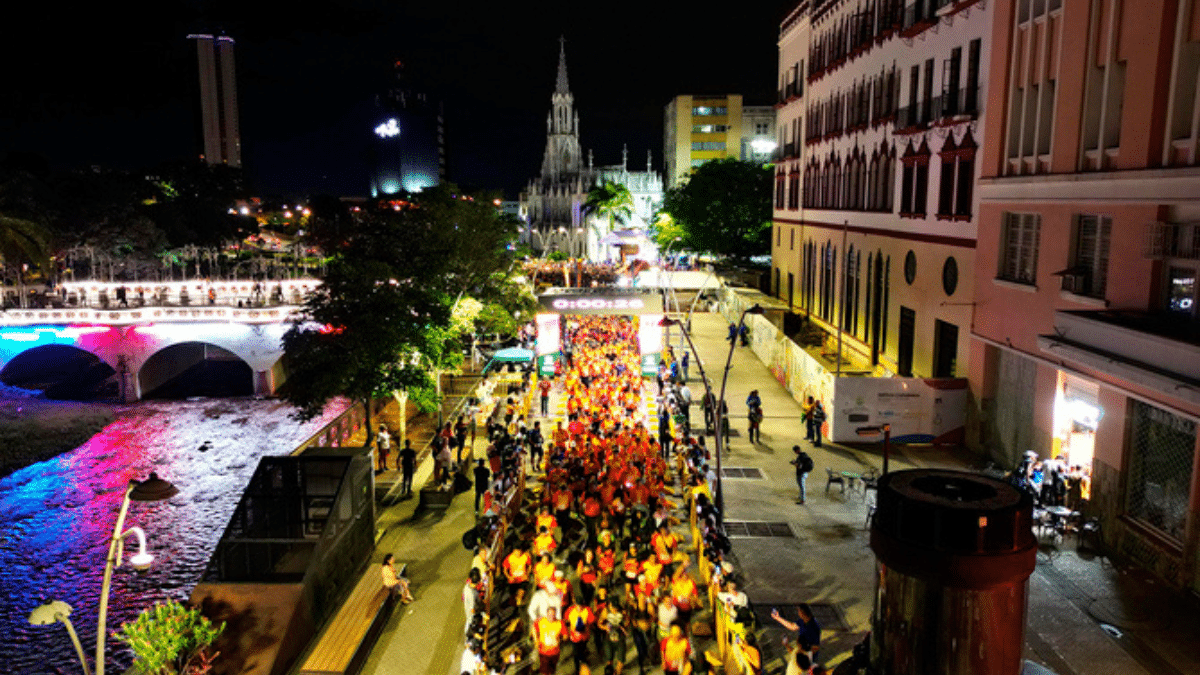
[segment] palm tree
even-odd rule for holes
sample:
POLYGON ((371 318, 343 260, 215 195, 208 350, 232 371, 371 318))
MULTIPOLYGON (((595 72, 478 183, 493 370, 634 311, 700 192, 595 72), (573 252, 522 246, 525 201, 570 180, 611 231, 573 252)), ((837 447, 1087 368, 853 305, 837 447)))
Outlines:
MULTIPOLYGON (((631 193, 625 185, 609 180, 589 192, 587 199, 583 205, 583 213, 592 215, 605 219, 608 225, 608 230, 612 231, 614 222, 623 224, 629 221, 634 214, 635 204, 631 193)), ((622 251, 622 262, 625 255, 622 251)))
POLYGON ((0 214, 0 258, 9 263, 15 264, 26 263, 39 265, 49 260, 47 231, 40 225, 32 221, 0 214))
POLYGON ((12 265, 16 275, 21 306, 25 307, 26 297, 24 290, 25 274, 24 264, 41 267, 45 271, 49 270, 48 236, 43 227, 35 222, 28 220, 0 214, 0 260, 7 266, 12 265))

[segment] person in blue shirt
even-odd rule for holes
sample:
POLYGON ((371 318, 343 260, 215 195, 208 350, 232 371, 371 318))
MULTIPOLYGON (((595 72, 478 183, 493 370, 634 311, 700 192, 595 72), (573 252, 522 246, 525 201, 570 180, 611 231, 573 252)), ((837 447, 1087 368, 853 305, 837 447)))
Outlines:
POLYGON ((816 662, 820 646, 820 639, 821 629, 819 624, 813 616, 810 606, 804 602, 797 606, 798 622, 793 622, 783 618, 777 609, 773 609, 771 615, 774 620, 789 630, 796 632, 796 642, 803 650, 806 646, 811 651, 812 661, 816 662))

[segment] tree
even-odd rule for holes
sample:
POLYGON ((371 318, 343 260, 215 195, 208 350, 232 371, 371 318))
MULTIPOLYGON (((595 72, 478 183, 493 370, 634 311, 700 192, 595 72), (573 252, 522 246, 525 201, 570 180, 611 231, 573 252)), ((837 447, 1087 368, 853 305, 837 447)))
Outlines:
POLYGON ((606 219, 609 223, 611 229, 612 223, 626 223, 632 218, 635 206, 631 193, 625 185, 611 181, 605 181, 603 185, 592 189, 582 207, 585 214, 591 214, 606 219))
MULTIPOLYGON (((609 231, 614 230, 614 223, 624 224, 633 217, 635 205, 631 193, 625 185, 611 181, 605 181, 602 185, 592 189, 582 207, 583 212, 605 220, 609 231)), ((602 234, 597 227, 598 235, 602 234)))
POLYGON ((685 248, 743 259, 769 253, 770 248, 772 180, 771 168, 735 159, 722 159, 707 162, 696 169, 682 185, 667 190, 662 210, 670 215, 682 230, 682 244, 685 248))
MULTIPOLYGON (((323 242, 330 257, 323 284, 306 299, 304 313, 282 338, 289 365, 289 376, 279 393, 296 407, 299 419, 313 419, 331 398, 342 396, 365 403, 369 414, 372 399, 399 391, 426 394, 437 390, 431 374, 445 364, 452 339, 451 314, 461 298, 475 291, 483 293, 502 256, 512 232, 497 224, 498 217, 492 204, 464 199, 451 186, 430 189, 403 209, 374 208, 359 217, 352 230, 339 232, 339 240, 323 242)), ((368 441, 373 427, 367 417, 368 441)))

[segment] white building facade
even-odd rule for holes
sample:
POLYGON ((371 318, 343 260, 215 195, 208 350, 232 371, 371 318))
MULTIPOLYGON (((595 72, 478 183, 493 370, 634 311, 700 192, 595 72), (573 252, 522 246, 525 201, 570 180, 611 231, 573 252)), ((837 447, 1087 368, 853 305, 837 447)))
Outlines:
POLYGON ((924 377, 965 377, 971 324, 976 231, 978 164, 991 20, 989 3, 972 0, 868 0, 805 0, 781 23, 777 131, 778 150, 772 247, 774 295, 831 335, 841 329, 845 358, 876 374, 924 377))

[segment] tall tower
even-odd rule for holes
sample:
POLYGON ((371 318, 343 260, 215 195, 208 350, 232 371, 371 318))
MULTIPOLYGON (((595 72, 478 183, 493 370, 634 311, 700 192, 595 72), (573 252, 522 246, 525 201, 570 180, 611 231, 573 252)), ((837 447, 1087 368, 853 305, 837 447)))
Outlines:
POLYGON ((555 91, 552 96, 552 108, 547 120, 547 143, 542 166, 542 176, 546 177, 579 172, 581 166, 581 153, 579 140, 578 115, 573 106, 573 96, 569 90, 565 58, 565 38, 560 37, 560 54, 555 91))
POLYGON ((187 37, 195 41, 197 48, 203 147, 202 159, 211 165, 223 164, 235 167, 241 167, 241 149, 237 107, 236 74, 234 58, 234 40, 226 35, 192 34, 187 37))
POLYGON ((376 98, 376 108, 371 125, 373 136, 370 154, 371 160, 370 195, 374 197, 403 193, 416 193, 439 184, 446 176, 443 108, 440 100, 434 95, 419 88, 407 71, 403 62, 398 60, 393 63, 392 82, 390 88, 376 98))

